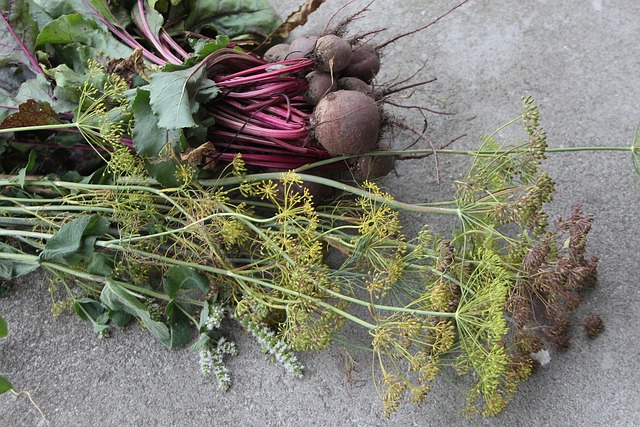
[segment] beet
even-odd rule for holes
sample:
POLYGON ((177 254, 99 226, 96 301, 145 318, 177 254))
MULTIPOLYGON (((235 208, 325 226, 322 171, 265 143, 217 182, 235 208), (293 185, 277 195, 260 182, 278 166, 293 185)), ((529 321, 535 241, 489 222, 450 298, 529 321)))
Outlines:
POLYGON ((378 106, 372 98, 358 91, 340 90, 328 94, 319 101, 314 110, 315 120, 314 137, 332 155, 347 155, 360 154, 375 150, 380 132, 381 116, 378 106))
POLYGON ((356 77, 343 77, 338 80, 337 84, 339 89, 359 91, 373 98, 375 98, 372 84, 364 82, 364 81, 356 77))
POLYGON ((329 34, 321 37, 317 40, 313 54, 313 57, 316 63, 316 68, 325 72, 339 72, 348 66, 352 54, 349 42, 333 34, 329 34))
POLYGON ((286 59, 294 59, 298 58, 309 57, 314 50, 316 43, 318 40, 318 36, 309 35, 296 38, 290 45, 289 49, 289 53, 286 59))
POLYGON ((290 45, 285 43, 284 43, 274 45, 265 52, 263 56, 264 59, 269 62, 278 62, 287 59, 288 55, 290 51, 290 45))
POLYGON ((368 83, 376 76, 380 69, 380 59, 376 50, 374 47, 368 44, 358 44, 353 47, 351 58, 349 63, 342 72, 342 75, 346 77, 356 77, 368 83))
POLYGON ((309 87, 304 96, 306 102, 311 105, 316 105, 322 97, 331 92, 337 91, 337 83, 330 74, 318 71, 311 71, 306 77, 309 83, 309 87))
POLYGON ((395 163, 395 156, 363 156, 356 159, 352 169, 354 178, 359 182, 376 180, 389 174, 394 169, 395 163))

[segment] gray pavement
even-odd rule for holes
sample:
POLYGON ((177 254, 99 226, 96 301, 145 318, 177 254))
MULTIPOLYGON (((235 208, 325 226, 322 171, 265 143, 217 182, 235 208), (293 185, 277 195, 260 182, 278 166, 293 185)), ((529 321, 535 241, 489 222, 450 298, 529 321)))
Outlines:
MULTIPOLYGON (((251 341, 232 326, 241 354, 230 362, 234 384, 224 395, 198 371, 197 355, 188 350, 169 351, 134 324, 102 340, 91 332, 91 326, 68 314, 52 319, 46 281, 36 275, 19 282, 7 297, 0 298, 0 310, 10 325, 10 337, 0 343, 0 368, 19 390, 27 390, 51 426, 144 426, 263 425, 428 426, 499 425, 510 426, 640 426, 639 352, 640 348, 639 228, 635 216, 640 206, 640 179, 635 175, 629 153, 552 154, 545 164, 557 182, 558 192, 550 212, 562 216, 573 203, 582 202, 585 211, 597 215, 589 245, 590 253, 600 256, 600 285, 588 295, 581 312, 599 312, 606 321, 606 330, 595 342, 578 337, 568 352, 551 354, 552 360, 521 387, 517 396, 497 418, 467 420, 459 414, 465 399, 450 381, 439 381, 423 408, 406 405, 389 421, 380 417, 380 402, 371 379, 370 358, 367 353, 349 350, 357 364, 352 372, 345 373, 345 348, 338 343, 328 350, 300 355, 307 368, 304 379, 291 379, 280 367, 265 360, 251 341)), ((385 52, 381 81, 411 73, 428 60, 423 76, 439 79, 414 94, 414 103, 455 112, 453 117, 429 116, 432 139, 443 143, 462 133, 469 135, 456 143, 456 147, 476 148, 480 137, 519 114, 521 95, 532 95, 538 104, 550 147, 630 145, 639 119, 640 79, 639 66, 640 2, 628 0, 587 0, 567 2, 542 0, 493 2, 474 0, 429 29, 406 39, 385 52)), ((442 185, 436 186, 431 159, 403 162, 385 183, 398 199, 411 201, 444 199, 451 195, 451 182, 463 173, 467 160, 450 157, 442 160, 442 185)), ((392 34, 422 25, 455 5, 451 0, 377 0, 367 15, 354 23, 354 30, 387 27, 392 34)), ((48 424, 24 395, 17 398, 8 393, 0 396, 0 426, 40 426, 48 424)), ((328 0, 300 33, 321 31, 334 11, 345 2, 328 0)), ((404 218, 410 228, 425 220, 446 228, 444 220, 417 216, 404 218)), ((285 16, 297 2, 279 0, 272 3, 285 16)), ((366 332, 348 327, 344 334, 355 339, 366 340, 366 332)), ((393 145, 403 146, 411 137, 390 133, 393 145)), ((359 0, 350 11, 368 2, 359 0)))

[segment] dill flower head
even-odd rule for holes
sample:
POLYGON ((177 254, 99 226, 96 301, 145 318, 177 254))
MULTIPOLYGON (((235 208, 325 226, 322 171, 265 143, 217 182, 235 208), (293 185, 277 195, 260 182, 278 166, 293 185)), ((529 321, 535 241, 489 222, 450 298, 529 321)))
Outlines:
POLYGON ((120 143, 111 144, 113 148, 110 154, 107 164, 110 170, 117 176, 125 176, 135 178, 143 178, 147 176, 142 160, 132 152, 130 148, 120 143))
POLYGON ((385 374, 383 378, 383 389, 382 396, 384 416, 387 417, 394 413, 401 402, 404 394, 407 388, 407 381, 398 375, 390 374, 385 374))
POLYGON ((106 73, 103 66, 96 61, 88 60, 88 77, 84 84, 80 87, 78 105, 76 113, 76 121, 78 129, 88 143, 100 153, 99 148, 110 152, 112 147, 121 144, 121 139, 124 134, 131 132, 131 119, 130 106, 125 94, 129 87, 126 81, 120 76, 106 73))

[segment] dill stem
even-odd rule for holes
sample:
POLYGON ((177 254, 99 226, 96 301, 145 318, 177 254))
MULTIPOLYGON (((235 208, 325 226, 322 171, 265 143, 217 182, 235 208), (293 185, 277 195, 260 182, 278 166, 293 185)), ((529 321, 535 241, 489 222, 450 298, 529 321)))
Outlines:
MULTIPOLYGON (((22 253, 1 252, 0 259, 4 259, 8 260, 17 261, 33 264, 48 270, 52 270, 68 274, 78 278, 97 283, 103 286, 110 281, 118 285, 131 291, 139 293, 151 297, 167 301, 172 300, 168 295, 143 288, 124 282, 115 280, 81 271, 49 261, 42 261, 38 255, 33 255, 22 253)), ((183 301, 203 306, 203 302, 189 299, 183 301)), ((46 233, 40 233, 44 235, 46 233)))
MULTIPOLYGON (((75 190, 82 190, 87 191, 98 190, 121 191, 123 190, 145 192, 150 193, 162 199, 182 213, 185 217, 190 218, 190 216, 175 200, 165 193, 176 189, 164 189, 160 190, 150 186, 140 185, 120 185, 96 184, 80 183, 58 180, 48 180, 40 178, 29 179, 32 177, 26 177, 23 187, 32 186, 38 186, 48 188, 61 188, 75 190)), ((19 185, 15 179, 9 179, 5 178, 0 180, 0 187, 13 186, 19 185)))
MULTIPOLYGON (((616 151, 633 152, 635 148, 630 146, 626 147, 615 147, 593 146, 580 146, 582 147, 548 148, 545 149, 545 153, 567 153, 587 151, 616 151)), ((513 153, 525 152, 529 151, 527 149, 517 150, 462 150, 440 149, 436 151, 439 154, 454 154, 472 156, 489 156, 513 153)))
MULTIPOLYGON (((422 213, 451 215, 457 216, 461 215, 459 209, 455 208, 448 208, 437 206, 431 206, 412 204, 395 200, 382 196, 376 195, 368 191, 346 184, 330 179, 313 175, 296 173, 297 177, 306 182, 312 182, 324 185, 378 202, 400 210, 417 212, 422 213)), ((277 172, 267 173, 253 174, 240 177, 232 177, 220 179, 208 180, 201 180, 200 183, 204 186, 219 186, 236 185, 245 182, 272 180, 275 181, 281 179, 283 173, 277 172)))
MULTIPOLYGON (((455 317, 455 313, 439 312, 420 310, 403 307, 398 307, 382 305, 363 301, 356 298, 351 297, 338 293, 326 288, 321 287, 322 290, 333 296, 344 300, 353 303, 370 308, 388 311, 399 312, 439 317, 455 317)), ((371 329, 376 328, 372 324, 370 328, 371 329)))
POLYGON ((20 126, 22 127, 6 128, 0 129, 0 134, 5 133, 28 131, 51 130, 57 130, 73 128, 79 129, 81 127, 77 121, 72 123, 64 123, 44 125, 20 126))

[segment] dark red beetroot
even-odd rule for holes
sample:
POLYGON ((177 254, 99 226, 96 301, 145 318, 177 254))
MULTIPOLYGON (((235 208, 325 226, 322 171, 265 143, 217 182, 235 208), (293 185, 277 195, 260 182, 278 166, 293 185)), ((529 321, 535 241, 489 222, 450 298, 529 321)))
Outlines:
POLYGON ((336 90, 337 90, 337 84, 330 74, 318 71, 313 71, 307 75, 306 78, 309 83, 309 87, 304 96, 305 101, 311 105, 315 105, 327 94, 336 90))
POLYGON ((317 69, 326 72, 339 72, 349 65, 352 53, 350 44, 345 40, 333 34, 329 34, 321 37, 317 40, 313 54, 317 69))
POLYGON ((376 76, 380 69, 380 59, 377 50, 372 46, 368 44, 358 44, 353 47, 351 58, 349 63, 342 72, 342 75, 346 77, 357 77, 365 82, 369 82, 376 76))
POLYGON ((358 91, 364 93, 368 96, 375 98, 374 93, 373 87, 371 83, 367 83, 358 78, 354 77, 343 77, 338 80, 338 88, 340 89, 358 91))
POLYGON ((328 94, 319 101, 314 110, 315 120, 314 137, 332 155, 347 155, 360 154, 375 150, 378 142, 381 118, 378 106, 372 98, 360 92, 344 90, 340 90, 328 94))
MULTIPOLYGON (((367 180, 372 181, 383 177, 389 174, 394 169, 395 163, 395 156, 388 155, 390 156, 363 156, 356 159, 352 168, 353 176, 357 181, 362 182, 367 180)), ((385 152, 386 148, 381 147, 380 150, 385 152)))
POLYGON ((305 36, 299 37, 292 41, 289 48, 289 54, 287 55, 287 59, 295 59, 300 58, 309 57, 315 48, 318 36, 309 35, 311 36, 305 36))
POLYGON ((264 59, 269 62, 276 62, 281 61, 287 59, 287 55, 289 54, 290 50, 290 45, 285 43, 280 43, 282 44, 277 44, 268 49, 263 56, 264 59))

